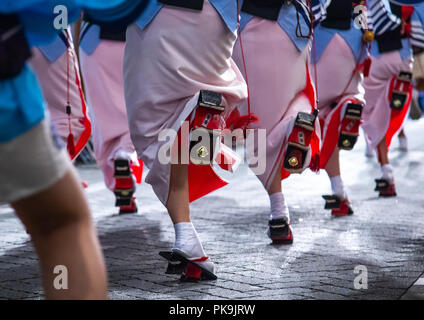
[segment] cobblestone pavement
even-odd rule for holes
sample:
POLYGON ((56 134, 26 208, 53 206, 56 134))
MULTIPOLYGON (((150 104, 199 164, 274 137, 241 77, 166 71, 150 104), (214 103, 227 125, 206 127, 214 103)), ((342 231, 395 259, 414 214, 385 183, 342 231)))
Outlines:
MULTIPOLYGON (((342 153, 343 174, 355 212, 354 216, 343 218, 333 218, 324 210, 321 195, 330 192, 330 183, 325 173, 318 175, 309 172, 301 176, 295 176, 284 182, 283 187, 291 211, 295 240, 292 246, 272 246, 265 234, 269 210, 269 199, 257 179, 244 167, 236 173, 230 185, 192 204, 192 217, 203 241, 206 250, 217 266, 219 280, 197 284, 180 283, 176 277, 165 274, 166 264, 157 253, 172 246, 174 237, 173 228, 164 208, 155 197, 150 186, 144 183, 137 191, 139 214, 118 216, 113 205, 114 197, 103 185, 101 172, 94 166, 79 167, 80 174, 89 184, 87 191, 99 232, 109 272, 110 298, 116 299, 380 299, 419 298, 413 285, 424 273, 424 198, 421 191, 424 180, 424 142, 421 138, 424 130, 424 121, 407 123, 410 151, 407 155, 399 152, 395 140, 391 156, 397 180, 399 196, 395 199, 379 199, 374 191, 374 179, 380 175, 378 162, 364 158, 364 143, 362 137, 354 151, 342 153), (354 267, 364 265, 368 271, 368 290, 354 290, 354 267)), ((0 298, 38 299, 42 297, 37 261, 33 249, 23 228, 7 206, 0 206, 0 298)))

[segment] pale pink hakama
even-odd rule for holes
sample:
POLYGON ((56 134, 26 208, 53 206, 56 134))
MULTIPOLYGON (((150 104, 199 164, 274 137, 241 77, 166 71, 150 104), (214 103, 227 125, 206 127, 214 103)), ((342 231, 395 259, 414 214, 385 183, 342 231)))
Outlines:
POLYGON ((103 173, 105 181, 107 187, 112 190, 115 186, 114 171, 114 156, 118 150, 122 150, 132 155, 132 169, 138 183, 141 183, 142 163, 138 162, 137 156, 130 135, 124 95, 123 65, 124 57, 125 43, 118 41, 102 40, 98 46, 92 54, 88 55, 82 50, 80 50, 80 60, 85 86, 90 109, 90 114, 93 120, 93 144, 96 160, 103 173))
MULTIPOLYGON (((306 46, 303 51, 299 51, 291 39, 278 23, 254 17, 246 26, 241 33, 242 45, 246 63, 246 73, 244 68, 239 38, 235 47, 233 57, 242 72, 246 74, 249 85, 251 112, 259 118, 259 122, 251 123, 249 128, 256 129, 266 129, 266 166, 264 172, 256 174, 266 189, 270 187, 274 177, 283 162, 288 141, 295 120, 299 112, 311 113, 315 102, 315 95, 309 75, 308 66, 310 46, 306 46)), ((249 112, 247 100, 239 107, 241 115, 249 112)), ((304 167, 308 167, 311 159, 311 147, 310 149, 304 167)), ((288 173, 283 169, 282 178, 288 177, 288 173)), ((255 146, 255 154, 260 147, 255 146)), ((317 120, 315 126, 319 126, 317 120)))
POLYGON ((400 131, 406 118, 409 108, 412 95, 412 87, 409 91, 407 101, 401 111, 391 109, 390 105, 391 95, 391 91, 394 81, 398 76, 401 71, 407 72, 411 72, 412 68, 412 58, 407 58, 402 61, 401 56, 399 51, 382 54, 379 58, 373 57, 371 67, 370 76, 364 80, 366 106, 363 117, 364 122, 363 127, 366 137, 368 145, 374 149, 386 136, 386 146, 390 147, 393 136, 400 131))
MULTIPOLYGON (((209 2, 205 0, 202 12, 167 7, 163 7, 151 23, 143 30, 135 24, 128 28, 124 67, 125 93, 131 136, 138 154, 150 170, 145 181, 151 185, 162 203, 166 204, 169 190, 171 163, 161 163, 158 155, 159 150, 166 142, 159 139, 160 133, 167 129, 179 130, 182 124, 197 106, 199 90, 207 90, 222 93, 226 115, 247 96, 246 86, 241 74, 231 57, 236 36, 228 29, 218 13, 209 2)), ((197 166, 189 164, 189 196, 191 201, 227 184, 213 170, 209 165, 197 166)))
POLYGON ((365 104, 364 96, 365 92, 362 84, 364 78, 351 49, 344 39, 339 34, 335 34, 323 53, 316 66, 316 72, 319 115, 322 133, 322 142, 320 158, 320 167, 324 170, 329 159, 337 147, 343 119, 346 111, 347 105, 351 103, 358 104, 365 104))
POLYGON ((49 112, 57 134, 61 137, 67 146, 71 159, 75 159, 84 148, 90 137, 91 133, 91 124, 89 119, 84 96, 81 86, 79 74, 79 69, 74 48, 72 46, 55 61, 51 63, 38 48, 34 48, 30 63, 41 85, 43 96, 47 104, 49 112), (66 112, 68 89, 68 81, 69 83, 69 103, 71 107, 70 119, 66 112), (69 80, 68 77, 68 62, 69 64, 69 80), (69 138, 72 133, 73 139, 69 138))

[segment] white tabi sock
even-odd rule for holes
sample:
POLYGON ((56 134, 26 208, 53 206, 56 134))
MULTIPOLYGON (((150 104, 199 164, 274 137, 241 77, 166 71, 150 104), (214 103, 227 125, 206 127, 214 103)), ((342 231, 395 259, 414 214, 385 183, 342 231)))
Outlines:
POLYGON ((373 149, 367 142, 366 145, 366 149, 365 156, 369 158, 373 158, 375 154, 375 149, 373 149))
POLYGON ((175 243, 173 249, 177 249, 177 250, 181 251, 187 255, 187 257, 197 259, 206 256, 202 245, 199 237, 192 223, 190 222, 182 222, 174 225, 175 235, 175 243))
POLYGON ((408 140, 406 135, 404 136, 400 136, 398 137, 399 143, 399 149, 402 151, 406 151, 404 152, 408 151, 408 140))
POLYGON ((340 175, 339 176, 331 177, 330 178, 331 186, 333 194, 338 196, 342 198, 342 200, 347 199, 347 194, 345 190, 343 182, 340 175))
POLYGON ((390 164, 386 164, 381 166, 382 176, 382 178, 387 180, 391 183, 395 182, 394 181, 394 178, 393 169, 391 165, 390 164))
POLYGON ((286 222, 290 222, 289 208, 288 207, 285 200, 284 196, 280 191, 269 196, 271 207, 271 215, 270 220, 285 218, 286 222))
POLYGON ((129 160, 131 159, 131 154, 128 152, 122 149, 120 149, 116 151, 114 155, 114 159, 118 159, 129 160))

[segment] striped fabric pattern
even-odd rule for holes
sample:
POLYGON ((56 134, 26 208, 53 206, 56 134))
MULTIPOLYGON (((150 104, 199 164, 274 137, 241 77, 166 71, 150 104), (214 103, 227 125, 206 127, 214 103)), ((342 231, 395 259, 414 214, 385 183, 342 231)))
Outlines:
POLYGON ((326 16, 326 12, 323 3, 319 0, 311 0, 311 4, 314 17, 315 24, 317 24, 324 20, 326 16))
POLYGON ((367 0, 368 8, 368 28, 373 31, 377 35, 381 35, 386 32, 391 31, 397 28, 401 23, 401 19, 395 15, 391 13, 390 6, 387 0, 367 0))
POLYGON ((311 8, 312 6, 312 11, 314 22, 314 26, 315 26, 321 21, 325 18, 325 11, 323 6, 321 2, 321 0, 294 0, 293 3, 296 6, 297 10, 302 16, 306 22, 310 27, 311 23, 311 8))
POLYGON ((422 18, 424 18, 419 16, 419 15, 420 14, 415 11, 411 19, 411 37, 410 42, 411 40, 411 45, 424 49, 424 31, 422 23, 422 18))

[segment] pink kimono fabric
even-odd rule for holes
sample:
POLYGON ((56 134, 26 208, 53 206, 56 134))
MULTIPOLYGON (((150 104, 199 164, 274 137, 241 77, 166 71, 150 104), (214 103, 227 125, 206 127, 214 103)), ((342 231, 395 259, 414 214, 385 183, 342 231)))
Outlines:
POLYGON ((412 57, 402 61, 399 51, 386 53, 377 58, 373 57, 370 73, 370 76, 364 80, 366 106, 363 116, 363 128, 366 135, 367 142, 371 148, 375 148, 386 135, 386 143, 389 148, 393 136, 401 129, 410 105, 411 93, 402 113, 398 115, 395 111, 390 108, 390 90, 393 79, 398 76, 401 71, 411 72, 412 68, 412 57))
MULTIPOLYGON (((311 113, 312 106, 306 95, 302 92, 307 85, 308 75, 309 45, 301 53, 278 23, 254 17, 246 26, 241 33, 243 52, 245 57, 250 96, 251 110, 260 120, 250 125, 251 129, 266 129, 266 167, 264 173, 257 176, 267 190, 284 159, 288 139, 296 117, 299 112, 311 113)), ((241 71, 245 74, 239 40, 238 40, 234 50, 233 57, 241 71)), ((245 100, 239 107, 241 114, 248 114, 248 104, 245 100)), ((309 165, 310 157, 310 151, 305 165, 305 169, 309 165)))
POLYGON ((325 50, 322 56, 316 65, 317 79, 317 88, 319 115, 322 133, 322 142, 320 160, 320 167, 325 168, 329 159, 337 146, 341 125, 346 109, 348 103, 365 103, 364 96, 365 92, 362 84, 364 78, 362 72, 357 72, 353 75, 354 70, 357 68, 357 62, 349 46, 341 36, 336 34, 325 50), (331 107, 332 103, 337 103, 336 107, 331 107))
MULTIPOLYGON (((105 182, 108 188, 112 190, 115 182, 114 177, 114 154, 120 149, 128 152, 134 155, 132 163, 138 166, 138 162, 134 147, 130 136, 124 96, 123 63, 125 46, 125 42, 103 40, 96 49, 93 54, 89 56, 81 49, 80 54, 81 67, 91 114, 93 121, 93 143, 96 160, 104 175, 105 182)), ((137 177, 138 181, 142 177, 137 177)))
POLYGON ((53 63, 52 63, 44 56, 42 52, 35 48, 30 63, 40 83, 45 100, 57 133, 63 140, 67 144, 70 132, 74 137, 74 145, 72 148, 68 143, 68 149, 71 159, 75 159, 85 146, 89 139, 91 134, 91 124, 87 114, 86 105, 80 83, 79 74, 75 51, 72 46, 69 50, 69 57, 67 51, 53 63), (69 129, 68 115, 66 114, 67 96, 67 59, 69 59, 69 98, 71 109, 71 124, 69 129))
MULTIPOLYGON (((229 113, 247 94, 245 81, 231 57, 236 37, 226 26, 218 13, 209 2, 205 0, 202 12, 194 11, 165 6, 148 26, 143 30, 134 24, 128 28, 124 67, 125 93, 131 135, 138 154, 150 170, 145 181, 153 186, 154 191, 162 203, 166 204, 168 197, 171 165, 159 162, 158 151, 165 142, 159 141, 159 134, 166 129, 178 130, 197 105, 198 94, 200 90, 207 90, 221 93, 224 98, 225 113, 229 113)), ((190 201, 194 200, 227 184, 215 174, 211 166, 196 166, 189 164, 189 185, 190 201)))

